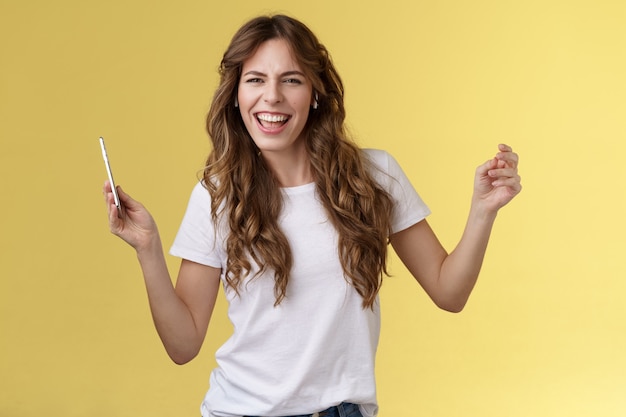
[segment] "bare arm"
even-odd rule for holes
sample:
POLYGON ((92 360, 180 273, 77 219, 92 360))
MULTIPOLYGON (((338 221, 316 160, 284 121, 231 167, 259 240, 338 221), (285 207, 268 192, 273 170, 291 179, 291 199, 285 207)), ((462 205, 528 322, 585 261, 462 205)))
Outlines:
POLYGON ((120 198, 123 207, 121 219, 117 214, 117 210, 113 202, 110 184, 106 182, 104 188, 109 214, 110 231, 123 239, 135 249, 143 273, 151 311, 155 326, 168 354, 175 363, 182 364, 188 362, 197 355, 203 342, 215 303, 219 287, 220 269, 198 264, 187 260, 182 260, 176 286, 173 286, 166 263, 158 230, 154 221, 146 209, 118 187, 120 198))
POLYGON ((446 252, 425 220, 409 228, 392 235, 390 241, 399 257, 431 298, 440 308, 457 313, 463 309, 477 280, 482 264, 491 232, 498 210, 506 204, 521 191, 520 177, 517 172, 518 157, 507 145, 500 145, 499 152, 494 159, 488 161, 477 168, 471 208, 463 235, 456 247, 450 254, 446 252))

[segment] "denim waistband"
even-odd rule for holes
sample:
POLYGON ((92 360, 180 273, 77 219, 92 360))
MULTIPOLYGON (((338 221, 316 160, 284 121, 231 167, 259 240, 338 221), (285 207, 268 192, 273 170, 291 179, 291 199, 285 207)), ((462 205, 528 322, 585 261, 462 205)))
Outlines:
MULTIPOLYGON (((282 417, 362 417, 358 405, 344 402, 340 404, 321 411, 310 414, 302 414, 282 417)), ((261 417, 259 416, 243 416, 246 417, 261 417)))

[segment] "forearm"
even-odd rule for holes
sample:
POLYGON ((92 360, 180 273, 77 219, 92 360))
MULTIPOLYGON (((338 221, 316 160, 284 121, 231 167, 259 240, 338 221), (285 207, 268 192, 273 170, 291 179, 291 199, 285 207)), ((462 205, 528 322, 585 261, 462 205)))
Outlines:
POLYGON ((450 311, 457 312, 463 309, 473 289, 481 269, 491 232, 498 210, 509 202, 521 189, 520 178, 517 172, 518 156, 506 145, 499 145, 499 153, 492 159, 477 167, 470 211, 464 232, 456 248, 448 255, 425 219, 408 228, 390 235, 390 241, 401 260, 435 303, 441 308, 450 311))
POLYGON ((438 284, 440 288, 438 304, 446 310, 457 312, 463 309, 475 285, 482 266, 492 228, 496 217, 497 212, 486 212, 473 205, 470 211, 464 232, 457 246, 442 262, 438 284))
POLYGON ((144 277, 151 312, 156 329, 168 354, 175 363, 185 363, 195 357, 200 348, 202 338, 199 334, 190 310, 177 294, 174 288, 166 263, 160 239, 156 238, 150 247, 136 251, 144 277))

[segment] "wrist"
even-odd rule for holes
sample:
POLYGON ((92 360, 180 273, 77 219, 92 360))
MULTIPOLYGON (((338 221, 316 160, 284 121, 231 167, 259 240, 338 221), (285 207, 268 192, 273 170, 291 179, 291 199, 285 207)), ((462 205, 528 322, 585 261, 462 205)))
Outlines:
POLYGON ((493 223, 497 217, 498 211, 497 209, 494 209, 488 205, 483 201, 479 199, 473 199, 470 210, 470 219, 482 222, 493 223))
POLYGON ((162 255, 162 245, 158 233, 156 233, 145 241, 135 247, 136 252, 137 256, 140 261, 154 258, 155 255, 158 256, 162 255))

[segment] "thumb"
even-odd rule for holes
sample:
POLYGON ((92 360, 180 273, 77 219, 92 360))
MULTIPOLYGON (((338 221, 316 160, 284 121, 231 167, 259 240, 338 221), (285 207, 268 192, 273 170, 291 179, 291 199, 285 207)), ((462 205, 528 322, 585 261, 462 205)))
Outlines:
POLYGON ((479 176, 486 176, 489 170, 494 169, 497 165, 497 160, 494 158, 485 162, 479 166, 477 167, 476 171, 479 176))
POLYGON ((128 194, 123 190, 121 186, 116 187, 120 200, 126 209, 133 210, 138 208, 141 206, 139 202, 135 200, 128 194))

